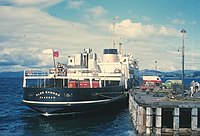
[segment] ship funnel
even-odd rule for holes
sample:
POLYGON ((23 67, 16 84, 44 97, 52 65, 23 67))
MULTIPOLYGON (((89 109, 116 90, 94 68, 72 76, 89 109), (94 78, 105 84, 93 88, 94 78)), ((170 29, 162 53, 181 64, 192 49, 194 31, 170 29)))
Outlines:
POLYGON ((117 49, 104 49, 103 52, 103 62, 117 62, 118 60, 118 53, 117 49))

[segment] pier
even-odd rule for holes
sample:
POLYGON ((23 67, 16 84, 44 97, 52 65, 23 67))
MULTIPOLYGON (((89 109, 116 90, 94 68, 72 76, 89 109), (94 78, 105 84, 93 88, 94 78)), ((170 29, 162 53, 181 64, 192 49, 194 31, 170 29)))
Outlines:
POLYGON ((139 136, 140 135, 158 135, 156 136, 163 135, 192 135, 196 136, 200 131, 200 92, 195 92, 194 97, 190 97, 190 94, 186 92, 185 96, 183 98, 181 93, 175 93, 180 91, 175 88, 176 92, 169 90, 159 90, 157 87, 153 90, 141 90, 138 86, 134 89, 129 89, 129 109, 133 124, 139 136))

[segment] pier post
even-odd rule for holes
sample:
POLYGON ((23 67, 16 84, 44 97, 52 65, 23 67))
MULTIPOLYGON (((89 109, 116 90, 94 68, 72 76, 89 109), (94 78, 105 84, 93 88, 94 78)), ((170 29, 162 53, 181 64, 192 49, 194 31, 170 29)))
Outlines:
POLYGON ((192 108, 192 109, 191 113, 192 111, 191 116, 191 130, 193 131, 197 131, 198 121, 198 108, 192 108))
POLYGON ((179 130, 179 123, 180 109, 178 108, 174 108, 173 121, 173 129, 176 134, 179 130))
POLYGON ((134 102, 133 109, 134 107, 133 112, 133 120, 134 126, 137 130, 138 128, 138 105, 134 100, 134 102))
POLYGON ((132 112, 132 97, 130 92, 129 95, 129 102, 128 107, 129 105, 129 111, 131 115, 132 112))
POLYGON ((147 107, 146 110, 146 135, 150 135, 151 133, 153 121, 153 115, 152 117, 153 111, 151 107, 147 107))
POLYGON ((133 98, 130 92, 129 95, 129 111, 133 121, 133 111, 134 113, 133 108, 133 98))
POLYGON ((63 79, 63 87, 65 87, 65 79, 63 79))
POLYGON ((156 135, 158 135, 156 136, 161 135, 162 119, 162 108, 156 108, 156 135))
POLYGON ((141 106, 138 106, 138 133, 140 134, 144 133, 145 127, 146 129, 145 122, 145 108, 141 106))
POLYGON ((138 110, 138 105, 133 98, 131 94, 129 100, 129 109, 132 119, 134 126, 137 130, 138 126, 137 127, 138 124, 137 119, 138 121, 137 116, 138 118, 137 114, 138 110))

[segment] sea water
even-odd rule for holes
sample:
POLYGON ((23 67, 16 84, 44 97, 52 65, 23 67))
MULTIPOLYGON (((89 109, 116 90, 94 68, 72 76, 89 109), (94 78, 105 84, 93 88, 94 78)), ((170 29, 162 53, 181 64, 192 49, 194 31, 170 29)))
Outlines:
POLYGON ((95 115, 83 116, 61 116, 45 117, 40 115, 32 110, 26 106, 22 104, 22 78, 0 78, 0 136, 41 136, 45 135, 50 136, 136 136, 128 109, 128 108, 123 109, 119 111, 112 113, 104 113, 95 115))

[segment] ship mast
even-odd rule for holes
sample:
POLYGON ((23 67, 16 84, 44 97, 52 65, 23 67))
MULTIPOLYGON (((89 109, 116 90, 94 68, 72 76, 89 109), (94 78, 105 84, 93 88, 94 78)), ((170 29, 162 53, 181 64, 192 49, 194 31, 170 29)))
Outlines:
POLYGON ((119 47, 119 54, 122 54, 122 43, 121 39, 123 38, 120 38, 119 47))
POLYGON ((113 19, 112 28, 113 26, 112 30, 113 28, 112 33, 112 41, 113 47, 115 50, 116 42, 116 21, 118 18, 118 16, 115 16, 113 19))

